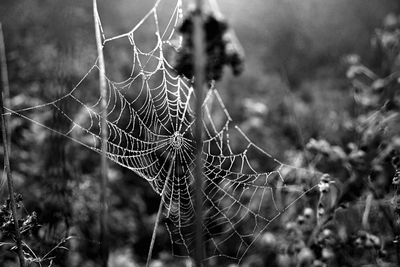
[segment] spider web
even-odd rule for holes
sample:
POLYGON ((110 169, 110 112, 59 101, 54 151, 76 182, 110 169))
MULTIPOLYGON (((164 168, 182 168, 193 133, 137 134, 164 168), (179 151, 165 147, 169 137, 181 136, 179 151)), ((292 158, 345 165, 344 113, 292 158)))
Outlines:
MULTIPOLYGON (((159 16, 160 0, 158 0, 140 22, 128 32, 108 39, 102 31, 104 42, 104 50, 114 42, 123 40, 130 49, 131 59, 131 70, 128 78, 123 81, 114 81, 109 73, 106 73, 108 86, 107 109, 107 157, 114 162, 131 170, 141 177, 147 180, 157 194, 164 195, 164 213, 174 255, 179 256, 187 256, 192 254, 194 241, 194 198, 193 194, 194 144, 193 134, 195 118, 192 108, 196 95, 189 81, 177 75, 173 68, 171 56, 181 43, 176 30, 183 13, 181 0, 177 0, 172 13, 166 23, 160 23, 159 16), (154 29, 155 40, 152 48, 140 46, 140 29, 154 29)), ((205 218, 203 226, 206 258, 225 257, 240 262, 264 230, 292 205, 315 187, 313 186, 296 187, 296 190, 289 190, 293 178, 290 174, 294 171, 304 171, 284 164, 253 143, 239 127, 235 125, 216 87, 212 84, 203 102, 203 123, 204 127, 203 160, 205 186, 203 192, 204 200, 203 207, 205 218), (290 191, 290 196, 283 199, 282 194, 290 191)), ((74 87, 63 96, 50 102, 22 109, 10 110, 10 113, 20 116, 53 131, 44 121, 40 121, 35 114, 42 112, 59 112, 70 127, 58 133, 96 152, 101 154, 101 96, 96 94, 97 90, 94 85, 100 72, 97 61, 74 87)))

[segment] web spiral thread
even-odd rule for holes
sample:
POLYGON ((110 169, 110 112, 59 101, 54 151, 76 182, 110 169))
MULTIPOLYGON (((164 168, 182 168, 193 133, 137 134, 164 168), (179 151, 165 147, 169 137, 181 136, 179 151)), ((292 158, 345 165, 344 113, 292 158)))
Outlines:
MULTIPOLYGON (((131 73, 127 79, 121 82, 114 81, 106 72, 108 86, 107 125, 108 129, 107 148, 107 157, 114 162, 133 171, 139 176, 147 180, 157 194, 164 193, 164 214, 168 221, 166 225, 171 237, 171 243, 175 255, 187 256, 192 254, 194 239, 193 231, 194 221, 193 186, 194 148, 193 131, 195 118, 192 108, 196 95, 189 81, 177 75, 168 56, 179 47, 179 37, 176 33, 176 28, 182 17, 182 1, 178 0, 169 19, 165 25, 160 25, 158 14, 159 0, 137 25, 125 34, 107 38, 103 32, 104 48, 117 40, 128 39, 132 58, 131 73), (156 42, 152 48, 142 48, 137 42, 136 31, 149 24, 155 29, 156 42), (171 174, 167 180, 167 174, 171 167, 171 174)), ((216 87, 213 85, 208 91, 203 104, 203 120, 204 130, 203 157, 205 186, 203 191, 204 199, 203 208, 205 216, 204 225, 205 250, 208 258, 222 256, 238 261, 242 260, 262 232, 286 210, 313 188, 294 190, 290 201, 283 201, 279 193, 286 188, 286 174, 295 168, 284 164, 253 143, 239 127, 235 125, 216 87)), ((88 95, 89 87, 98 77, 99 68, 95 63, 79 82, 65 95, 53 101, 27 108, 9 111, 53 131, 44 121, 40 121, 32 114, 54 110, 69 122, 70 128, 58 133, 96 152, 101 154, 101 119, 100 96, 88 95)))

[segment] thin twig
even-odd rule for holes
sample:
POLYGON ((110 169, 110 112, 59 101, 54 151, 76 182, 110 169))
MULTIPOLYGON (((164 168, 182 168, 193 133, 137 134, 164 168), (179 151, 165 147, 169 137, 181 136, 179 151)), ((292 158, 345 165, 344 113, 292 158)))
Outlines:
POLYGON ((25 260, 23 255, 21 238, 17 215, 16 204, 14 196, 14 188, 12 175, 10 166, 9 157, 9 150, 7 132, 8 126, 6 121, 4 117, 5 109, 4 111, 3 92, 3 85, 0 93, 0 97, 1 115, 0 113, 1 121, 2 136, 4 155, 4 164, 7 176, 7 181, 10 201, 12 214, 14 223, 15 231, 15 236, 18 256, 21 267, 25 267, 25 260))
POLYGON ((58 243, 49 251, 41 258, 43 259, 47 259, 50 254, 54 251, 59 248, 61 248, 62 245, 68 241, 73 238, 73 236, 69 236, 65 238, 64 238, 58 243))
POLYGON ((201 267, 204 258, 203 251, 203 228, 202 230, 203 216, 202 206, 203 200, 203 184, 202 139, 202 131, 203 133, 202 117, 203 91, 205 83, 205 68, 206 64, 205 41, 205 35, 203 25, 203 0, 196 0, 194 20, 194 59, 193 57, 195 78, 194 85, 194 91, 196 92, 195 113, 196 116, 194 136, 196 149, 195 168, 194 172, 195 186, 195 212, 196 216, 195 249, 195 261, 196 267, 201 267))
POLYGON ((165 200, 165 194, 167 186, 169 182, 173 166, 175 161, 176 154, 175 152, 172 158, 171 164, 167 173, 167 175, 161 194, 161 198, 154 227, 153 230, 152 237, 149 249, 148 254, 146 265, 146 267, 150 267, 149 266, 152 256, 152 254, 155 242, 157 229, 159 224, 162 212, 162 210, 165 200))
POLYGON ((98 57, 99 77, 99 87, 101 98, 101 171, 100 208, 100 234, 101 248, 102 266, 107 267, 108 265, 109 250, 108 237, 108 229, 107 225, 108 219, 108 210, 107 195, 108 179, 107 174, 108 170, 107 157, 106 155, 107 151, 107 141, 108 131, 106 122, 107 118, 107 96, 105 72, 105 68, 103 51, 103 47, 101 39, 101 26, 97 6, 97 1, 93 0, 93 8, 95 28, 96 41, 98 57))

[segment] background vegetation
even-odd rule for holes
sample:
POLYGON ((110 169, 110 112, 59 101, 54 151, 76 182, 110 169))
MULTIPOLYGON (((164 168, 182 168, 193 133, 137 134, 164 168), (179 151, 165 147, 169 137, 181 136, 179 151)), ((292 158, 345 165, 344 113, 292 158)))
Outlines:
MULTIPOLYGON (((320 183, 320 192, 303 200, 297 209, 289 211, 265 234, 254 252, 244 262, 250 266, 312 266, 396 266, 398 250, 394 242, 399 233, 396 216, 398 198, 392 180, 399 167, 395 152, 400 146, 397 90, 398 50, 400 41, 398 25, 387 26, 398 17, 385 18, 387 14, 399 12, 399 2, 392 0, 317 0, 262 0, 242 1, 220 0, 221 10, 231 23, 246 52, 246 72, 236 79, 228 71, 218 86, 233 118, 254 142, 282 161, 292 165, 313 168, 329 174, 320 183), (385 33, 383 37, 376 32, 377 27, 385 33), (393 40, 386 47, 379 42, 393 40), (365 66, 377 75, 371 77, 365 66)), ((40 227, 33 227, 29 238, 32 249, 43 255, 72 233, 80 238, 68 240, 69 251, 57 250, 54 266, 98 266, 98 218, 99 156, 59 136, 17 117, 11 119, 12 143, 11 162, 18 192, 23 196, 22 213, 29 217, 35 210, 40 227)), ((69 90, 93 64, 96 54, 91 1, 36 0, 21 1, 1 0, 0 17, 5 34, 12 106, 32 106, 40 99, 53 99, 69 90)), ((136 266, 145 260, 159 199, 146 182, 129 171, 112 164, 110 172, 112 266, 136 266)), ((100 12, 107 35, 127 32, 152 5, 152 1, 100 1, 100 12)), ((116 81, 129 69, 130 60, 126 50, 117 48, 107 52, 108 68, 113 69, 116 81)), ((166 232, 160 231, 154 254, 159 260, 153 266, 176 266, 162 244, 169 242, 166 232)), ((0 266, 12 266, 16 256, 6 246, 0 246, 0 266)), ((56 129, 66 128, 65 122, 53 114, 46 114, 46 120, 56 129)), ((3 189, 0 196, 5 202, 7 192, 3 189)), ((0 234, 0 242, 7 240, 6 234, 0 234)), ((97 90, 94 82, 88 89, 97 90)), ((147 40, 143 32, 143 43, 147 40)))

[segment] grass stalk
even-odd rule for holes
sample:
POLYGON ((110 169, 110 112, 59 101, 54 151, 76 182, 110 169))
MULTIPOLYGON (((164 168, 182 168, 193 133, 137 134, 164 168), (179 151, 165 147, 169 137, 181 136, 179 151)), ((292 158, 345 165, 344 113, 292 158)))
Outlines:
POLYGON ((5 108, 4 104, 3 95, 6 95, 5 89, 6 91, 5 85, 8 84, 7 71, 3 69, 6 68, 5 60, 4 55, 4 39, 2 33, 1 26, 0 22, 0 36, 1 64, 2 72, 1 70, 2 85, 0 95, 1 116, 0 114, 1 121, 2 139, 3 143, 4 157, 4 165, 7 176, 7 182, 10 201, 15 230, 15 239, 19 261, 20 267, 25 267, 25 260, 23 254, 21 237, 18 220, 16 204, 14 194, 14 190, 13 179, 11 171, 9 158, 10 152, 9 140, 8 133, 9 131, 8 124, 5 118, 5 108))
POLYGON ((153 230, 152 237, 149 249, 148 254, 146 265, 146 267, 149 267, 155 242, 156 236, 156 234, 160 220, 162 212, 162 210, 165 200, 166 189, 168 184, 170 180, 172 169, 174 165, 176 154, 174 154, 169 169, 167 173, 167 177, 166 177, 162 192, 161 193, 161 199, 158 210, 155 223, 153 230))
MULTIPOLYGON (((6 57, 5 44, 3 31, 2 27, 2 23, 0 21, 0 59, 1 79, 3 88, 4 98, 4 107, 9 108, 10 108, 10 91, 9 87, 8 70, 6 57)), ((9 127, 7 127, 7 138, 9 149, 10 152, 11 144, 11 132, 9 127)), ((7 125, 11 125, 9 123, 9 116, 6 116, 5 119, 7 123, 7 125)))
POLYGON ((99 87, 101 98, 101 169, 101 177, 100 200, 100 238, 101 246, 100 248, 102 260, 102 266, 107 267, 108 265, 109 252, 108 227, 108 205, 107 201, 108 175, 107 177, 108 169, 108 165, 106 153, 107 153, 107 138, 108 134, 107 123, 107 94, 105 72, 105 68, 103 50, 103 46, 101 36, 101 30, 102 32, 97 6, 97 1, 93 0, 93 8, 95 29, 96 43, 98 56, 99 78, 99 87))
POLYGON ((195 261, 196 267, 201 267, 204 258, 203 247, 203 231, 202 227, 203 221, 203 212, 202 208, 203 198, 203 172, 202 151, 203 139, 202 141, 203 127, 202 109, 205 80, 206 52, 205 54, 205 35, 203 26, 204 22, 203 15, 203 0, 196 0, 194 20, 194 56, 193 60, 194 64, 194 90, 196 94, 195 111, 196 116, 194 133, 195 145, 195 168, 194 172, 195 188, 195 212, 196 216, 195 239, 195 261))

